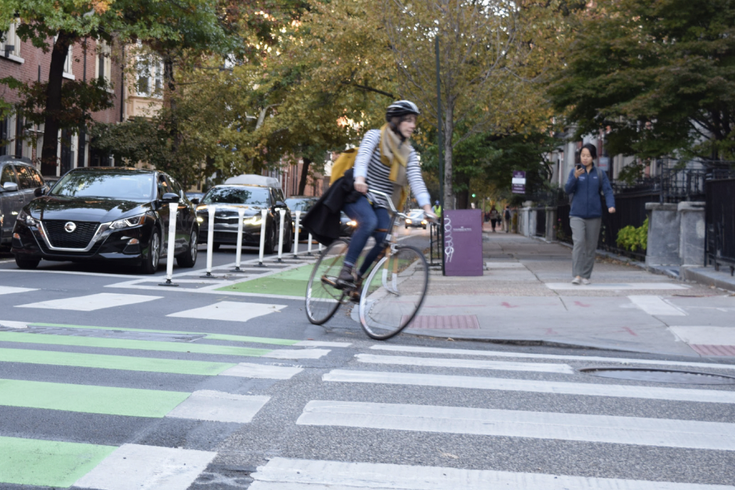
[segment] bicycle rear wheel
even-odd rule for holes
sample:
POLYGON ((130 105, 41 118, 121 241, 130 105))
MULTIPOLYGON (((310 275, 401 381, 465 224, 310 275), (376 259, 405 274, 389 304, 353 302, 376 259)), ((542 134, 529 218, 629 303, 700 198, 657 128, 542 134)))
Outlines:
POLYGON ((349 243, 344 240, 337 240, 324 249, 315 264, 307 285, 305 306, 307 317, 312 324, 321 325, 330 319, 343 301, 345 296, 343 291, 335 287, 337 278, 342 267, 349 243))
POLYGON ((399 333, 410 324, 423 303, 428 287, 428 265, 424 256, 417 248, 399 245, 389 257, 384 257, 373 269, 363 284, 360 300, 360 322, 367 335, 376 340, 387 340, 399 333))

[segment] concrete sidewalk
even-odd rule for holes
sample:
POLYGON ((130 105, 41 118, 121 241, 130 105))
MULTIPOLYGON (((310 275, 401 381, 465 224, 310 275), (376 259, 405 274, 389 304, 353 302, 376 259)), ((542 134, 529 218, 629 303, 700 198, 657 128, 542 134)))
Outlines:
POLYGON ((516 234, 486 231, 483 235, 483 253, 486 269, 482 277, 448 277, 432 270, 429 293, 421 313, 405 333, 457 339, 481 339, 500 342, 577 346, 678 356, 735 358, 735 294, 700 283, 682 281, 663 274, 654 274, 623 260, 600 256, 595 266, 590 286, 571 285, 571 248, 558 243, 550 243, 516 234))

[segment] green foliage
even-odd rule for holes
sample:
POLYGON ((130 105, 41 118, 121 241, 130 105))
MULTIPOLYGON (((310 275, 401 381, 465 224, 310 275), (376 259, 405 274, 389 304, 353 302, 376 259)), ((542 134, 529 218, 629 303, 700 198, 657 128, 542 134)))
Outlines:
POLYGON ((676 152, 710 158, 732 158, 735 145, 735 3, 729 0, 702 0, 695 2, 684 0, 605 0, 581 14, 578 34, 568 53, 567 62, 548 92, 557 111, 567 111, 568 121, 577 124, 577 136, 604 128, 609 129, 605 145, 610 153, 656 157, 676 152))
POLYGON ((629 225, 619 230, 616 241, 618 247, 634 252, 638 250, 646 250, 647 248, 648 226, 649 222, 647 217, 642 226, 637 228, 629 225))

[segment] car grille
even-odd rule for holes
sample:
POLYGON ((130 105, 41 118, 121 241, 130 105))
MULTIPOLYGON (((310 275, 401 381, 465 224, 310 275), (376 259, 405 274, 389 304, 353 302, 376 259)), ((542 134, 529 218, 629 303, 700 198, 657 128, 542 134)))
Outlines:
POLYGON ((93 222, 80 222, 74 221, 76 228, 74 232, 69 233, 64 230, 64 225, 70 221, 62 220, 51 220, 43 222, 48 234, 48 238, 52 246, 58 248, 75 248, 82 249, 86 248, 97 230, 99 223, 93 222))

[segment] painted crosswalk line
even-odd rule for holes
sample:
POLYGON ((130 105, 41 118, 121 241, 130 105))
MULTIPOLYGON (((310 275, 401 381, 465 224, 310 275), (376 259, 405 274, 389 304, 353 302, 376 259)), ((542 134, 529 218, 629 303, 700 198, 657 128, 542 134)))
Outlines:
POLYGON ((109 339, 103 338, 54 335, 46 335, 18 332, 0 332, 0 342, 7 342, 87 347, 169 352, 242 356, 261 356, 271 351, 267 349, 261 349, 221 345, 185 343, 135 340, 109 339))
POLYGON ((465 469, 373 463, 303 460, 276 457, 270 460, 251 475, 254 481, 250 486, 250 490, 324 490, 328 489, 373 490, 445 490, 449 489, 476 490, 503 489, 508 490, 721 490, 735 490, 735 486, 681 483, 603 478, 547 474, 465 469))
POLYGON ((270 400, 269 396, 238 395, 210 390, 194 391, 193 394, 166 415, 170 418, 180 418, 219 422, 242 423, 249 423, 261 408, 270 400))
POLYGON ((320 359, 326 355, 331 351, 328 349, 305 349, 301 350, 283 349, 277 349, 264 354, 260 357, 278 359, 292 359, 296 360, 301 359, 320 359))
POLYGON ((186 490, 206 468, 217 454, 213 452, 187 449, 178 449, 130 444, 125 444, 117 449, 92 470, 74 483, 75 487, 99 490, 128 490, 132 489, 169 490, 186 490))
POLYGON ((124 388, 18 380, 0 379, 0 406, 9 406, 89 413, 142 417, 162 418, 188 397, 191 393, 185 392, 124 388))
POLYGON ((647 295, 633 295, 628 297, 633 305, 653 316, 686 316, 687 314, 679 308, 667 302, 659 296, 647 295))
POLYGON ((705 326, 672 326, 668 328, 676 337, 684 342, 691 344, 716 345, 720 345, 735 346, 735 328, 729 327, 705 326))
POLYGON ((735 392, 715 390, 686 389, 659 387, 584 383, 561 382, 546 380, 530 380, 484 377, 410 373, 345 370, 335 369, 323 375, 323 380, 331 382, 366 383, 476 389, 543 393, 623 398, 632 398, 703 403, 718 403, 735 404, 735 392))
POLYGON ((76 481, 94 468, 118 448, 109 446, 57 441, 26 439, 0 436, 0 482, 8 484, 27 485, 61 488, 71 487, 76 481))
POLYGON ((287 306, 285 305, 223 301, 203 307, 183 311, 167 315, 169 317, 212 320, 232 321, 243 322, 262 316, 279 312, 287 306))
POLYGON ((553 373, 566 374, 573 374, 574 370, 569 365, 563 364, 539 363, 529 363, 456 359, 430 358, 402 356, 386 356, 366 354, 356 354, 355 359, 361 363, 387 365, 398 365, 432 367, 461 368, 492 370, 553 373))
POLYGON ((509 358, 578 361, 590 363, 631 364, 666 366, 676 366, 688 368, 705 368, 735 370, 735 365, 729 364, 659 360, 594 356, 565 355, 551 354, 519 353, 488 350, 478 350, 446 348, 377 344, 370 347, 371 350, 377 350, 406 353, 422 353, 440 355, 455 355, 485 357, 496 357, 509 358))
POLYGON ((303 371, 303 368, 298 367, 280 366, 275 366, 262 364, 244 363, 240 363, 218 374, 225 376, 241 377, 259 379, 274 379, 283 380, 290 379, 297 374, 303 371))
POLYGON ((681 448, 735 451, 735 424, 664 419, 561 413, 400 404, 313 400, 308 403, 296 423, 300 425, 319 426, 333 426, 425 432, 465 434, 606 443, 681 448))
POLYGON ((15 306, 19 308, 32 308, 81 311, 94 311, 114 307, 131 305, 161 299, 161 296, 136 295, 130 294, 104 293, 97 293, 97 294, 46 301, 15 306))
POLYGON ((0 295, 9 294, 23 293, 35 291, 38 289, 16 287, 4 286, 0 286, 0 295))

